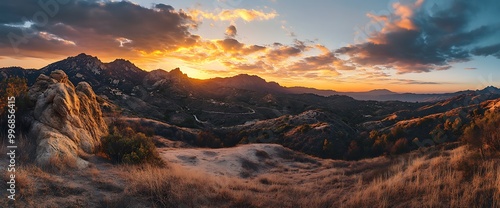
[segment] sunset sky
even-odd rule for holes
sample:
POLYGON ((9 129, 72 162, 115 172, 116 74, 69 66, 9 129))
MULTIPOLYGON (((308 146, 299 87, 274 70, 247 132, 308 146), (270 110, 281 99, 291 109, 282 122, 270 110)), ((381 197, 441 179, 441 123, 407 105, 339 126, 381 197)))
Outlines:
POLYGON ((40 68, 55 61, 84 52, 98 57, 106 63, 118 58, 126 58, 145 70, 179 68, 191 77, 200 78, 223 77, 244 74, 257 75, 285 86, 302 86, 343 91, 364 91, 383 88, 398 92, 448 92, 469 89, 477 89, 492 85, 500 87, 500 0, 376 0, 327 0, 305 1, 265 0, 211 0, 207 1, 165 0, 104 1, 82 0, 41 0, 50 4, 40 5, 38 0, 1 0, 0 5, 0 67, 17 66, 28 68, 40 68))

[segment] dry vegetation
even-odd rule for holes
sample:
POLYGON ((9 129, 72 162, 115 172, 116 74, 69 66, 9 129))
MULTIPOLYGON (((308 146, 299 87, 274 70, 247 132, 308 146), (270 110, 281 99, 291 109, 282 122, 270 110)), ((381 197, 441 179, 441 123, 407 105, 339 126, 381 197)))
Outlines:
POLYGON ((478 155, 462 147, 453 151, 445 152, 438 156, 432 157, 432 155, 416 156, 412 155, 407 159, 403 159, 395 165, 390 166, 389 171, 382 176, 377 178, 366 185, 358 185, 352 191, 352 195, 345 196, 345 204, 349 207, 363 207, 375 205, 382 207, 496 207, 500 206, 500 175, 498 171, 500 164, 498 159, 486 161, 481 161, 478 155))
MULTIPOLYGON (((207 170, 193 169, 182 163, 167 162, 165 167, 145 164, 139 165, 117 165, 100 156, 84 156, 92 165, 88 168, 78 171, 69 166, 55 165, 51 168, 39 168, 32 164, 33 158, 34 143, 23 135, 18 140, 20 148, 19 156, 16 169, 16 199, 15 203, 1 200, 0 207, 103 207, 285 207, 500 207, 500 160, 497 154, 491 152, 484 157, 485 150, 496 150, 490 145, 485 149, 480 145, 474 143, 468 146, 461 146, 457 143, 428 148, 395 157, 381 157, 356 161, 344 161, 315 158, 283 148, 265 148, 252 150, 254 155, 247 155, 237 160, 239 164, 238 174, 217 175, 207 170)), ((178 152, 178 157, 190 163, 194 158, 198 163, 193 167, 202 166, 201 162, 217 163, 224 159, 224 149, 201 149, 202 154, 221 160, 205 161, 200 157, 188 156, 192 149, 160 149, 160 155, 166 152, 178 152)), ((260 147, 259 145, 249 145, 241 148, 260 147)), ((2 173, 2 178, 5 182, 9 176, 2 173)), ((6 190, 6 183, 1 183, 0 188, 6 190)), ((476 122, 480 129, 484 131, 480 122, 476 122)), ((241 153, 246 149, 239 149, 234 152, 241 153)), ((7 150, 3 146, 2 153, 7 150)))
MULTIPOLYGON (((89 158, 93 164, 90 168, 80 171, 49 172, 31 165, 20 167, 17 173, 19 195, 16 202, 17 207, 89 207, 496 207, 500 206, 500 160, 496 159, 483 160, 477 151, 472 151, 463 146, 450 150, 446 150, 431 148, 391 159, 382 157, 354 162, 314 159, 319 161, 321 165, 311 165, 310 161, 297 162, 294 168, 277 166, 275 168, 259 172, 247 178, 215 175, 199 171, 193 171, 179 164, 170 164, 165 167, 149 165, 114 165, 97 157, 89 158)), ((263 158, 278 157, 271 153, 258 152, 263 158)), ((7 207, 6 202, 2 202, 1 207, 7 207)))
MULTIPOLYGON (((15 202, 1 201, 0 207, 143 207, 500 207, 500 159, 498 155, 490 152, 486 157, 473 145, 465 146, 456 143, 423 149, 399 156, 368 159, 357 161, 345 161, 314 158, 290 150, 273 152, 266 148, 254 152, 258 161, 243 158, 239 159, 242 175, 221 175, 213 174, 208 171, 196 171, 181 163, 169 163, 164 167, 146 164, 138 165, 117 165, 99 156, 85 156, 92 165, 88 168, 76 171, 72 167, 62 166, 53 166, 56 168, 39 168, 30 163, 30 152, 21 152, 16 171, 17 193, 15 202), (285 164, 279 162, 275 159, 292 162, 285 164)), ((21 147, 33 150, 33 143, 24 137, 19 137, 21 147)), ((204 154, 221 157, 223 149, 202 150, 204 154)), ((183 150, 166 149, 163 151, 179 151, 179 157, 183 150)), ((185 152, 183 158, 187 161, 192 160, 185 152)), ((6 183, 1 183, 0 188, 6 190, 6 183)), ((3 180, 7 181, 8 175, 2 173, 3 180)), ((194 158, 201 162, 204 158, 194 158)))
POLYGON ((379 158, 356 162, 324 161, 321 167, 311 169, 305 168, 280 172, 270 171, 251 178, 239 178, 209 175, 198 172, 188 171, 182 167, 175 165, 162 169, 150 166, 127 171, 127 175, 132 182, 125 192, 129 197, 123 198, 138 197, 150 202, 153 207, 235 207, 498 207, 500 202, 500 161, 496 159, 482 161, 477 154, 463 147, 447 151, 429 149, 425 152, 418 152, 396 159, 379 158))

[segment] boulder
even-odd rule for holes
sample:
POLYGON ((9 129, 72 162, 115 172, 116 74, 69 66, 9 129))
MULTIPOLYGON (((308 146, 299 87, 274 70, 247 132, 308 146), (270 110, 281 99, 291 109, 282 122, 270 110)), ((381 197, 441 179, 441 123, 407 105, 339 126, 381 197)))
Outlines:
POLYGON ((82 168, 86 167, 89 163, 80 157, 83 154, 90 154, 95 153, 101 143, 99 139, 107 133, 107 126, 104 120, 94 92, 89 84, 85 82, 81 82, 75 87, 69 80, 64 71, 60 70, 55 70, 48 76, 42 74, 38 77, 36 82, 30 89, 28 95, 31 100, 36 104, 33 113, 34 118, 30 132, 31 138, 36 138, 37 143, 36 156, 35 162, 41 166, 46 166, 55 163, 71 163, 66 165, 82 168))

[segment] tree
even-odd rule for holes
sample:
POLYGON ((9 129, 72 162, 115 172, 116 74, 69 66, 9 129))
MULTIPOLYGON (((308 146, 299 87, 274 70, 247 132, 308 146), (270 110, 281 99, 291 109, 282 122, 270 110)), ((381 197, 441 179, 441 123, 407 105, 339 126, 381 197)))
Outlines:
POLYGON ((9 97, 16 97, 16 106, 19 107, 24 107, 29 104, 28 102, 27 95, 28 89, 27 82, 25 78, 13 77, 7 79, 0 82, 0 115, 4 114, 5 107, 6 107, 8 103, 7 101, 9 97))

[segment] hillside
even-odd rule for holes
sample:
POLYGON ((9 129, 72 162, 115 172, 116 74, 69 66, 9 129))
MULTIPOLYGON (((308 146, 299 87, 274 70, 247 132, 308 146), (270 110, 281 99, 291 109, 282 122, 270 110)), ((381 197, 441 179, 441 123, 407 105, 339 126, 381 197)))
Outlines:
POLYGON ((0 152, 1 208, 500 208, 500 40, 500 0, 419 0, 351 1, 347 0, 299 1, 269 0, 252 1, 234 0, 188 0, 0 0, 0 152))
POLYGON ((48 75, 58 69, 63 69, 72 83, 84 81, 90 84, 94 90, 103 113, 108 120, 118 116, 146 119, 134 123, 136 129, 148 128, 156 129, 160 126, 170 129, 170 133, 156 130, 155 134, 194 146, 209 147, 231 147, 239 144, 256 143, 274 143, 315 156, 339 159, 357 159, 397 153, 393 149, 396 142, 405 143, 402 152, 418 149, 423 141, 434 144, 444 138, 449 142, 457 141, 464 129, 475 117, 482 116, 486 109, 486 102, 500 98, 500 89, 491 86, 482 90, 464 91, 443 95, 431 95, 441 101, 434 102, 368 101, 357 100, 345 95, 378 98, 404 95, 381 89, 363 93, 342 93, 326 96, 316 95, 330 92, 304 88, 285 88, 276 83, 267 81, 257 76, 239 75, 234 77, 203 80, 190 78, 178 68, 168 72, 160 69, 149 72, 144 71, 127 60, 119 59, 109 63, 103 63, 98 58, 84 54, 80 54, 51 64, 39 70, 26 70, 16 67, 0 69, 2 77, 22 77, 27 79, 28 85, 32 85, 40 74, 48 75), (179 135, 171 132, 186 132, 179 135), (195 138, 200 137, 207 137, 201 140, 195 138))
MULTIPOLYGON (((500 180, 498 159, 482 162, 475 160, 475 153, 463 147, 453 148, 443 146, 444 149, 431 148, 394 158, 382 157, 351 162, 316 158, 294 152, 278 145, 255 144, 223 149, 192 149, 160 150, 162 157, 169 163, 167 168, 113 165, 97 157, 90 157, 91 167, 77 172, 49 173, 36 167, 24 166, 18 173, 21 198, 15 202, 17 207, 31 207, 35 206, 56 207, 71 205, 86 207, 215 207, 372 207, 498 207, 500 200, 500 180)), ((4 199, 0 207, 8 206, 4 199)))
MULTIPOLYGON (((0 207, 63 207, 69 204, 79 207, 348 207, 497 207, 500 202, 500 182, 498 153, 500 149, 498 129, 500 122, 500 93, 493 87, 467 92, 438 102, 416 103, 393 101, 360 101, 344 95, 321 96, 314 94, 293 94, 277 91, 279 84, 273 84, 268 88, 265 81, 255 76, 237 76, 235 81, 221 79, 199 80, 190 78, 177 69, 168 72, 161 70, 144 72, 125 59, 103 64, 95 57, 80 55, 50 65, 37 71, 17 68, 1 70, 26 79, 5 79, 6 93, 17 93, 21 131, 17 132, 20 154, 16 171, 17 200, 13 202, 2 201, 0 207), (240 82, 245 89, 238 88, 240 82)), ((381 95, 389 92, 383 90, 370 92, 381 95)), ((10 180, 9 175, 3 174, 3 180, 10 180)), ((7 190, 9 185, 4 183, 1 187, 7 190)), ((0 119, 3 127, 8 120, 0 119)), ((2 145, 0 150, 7 151, 7 147, 2 145)), ((1 170, 7 172, 3 165, 1 170)))

